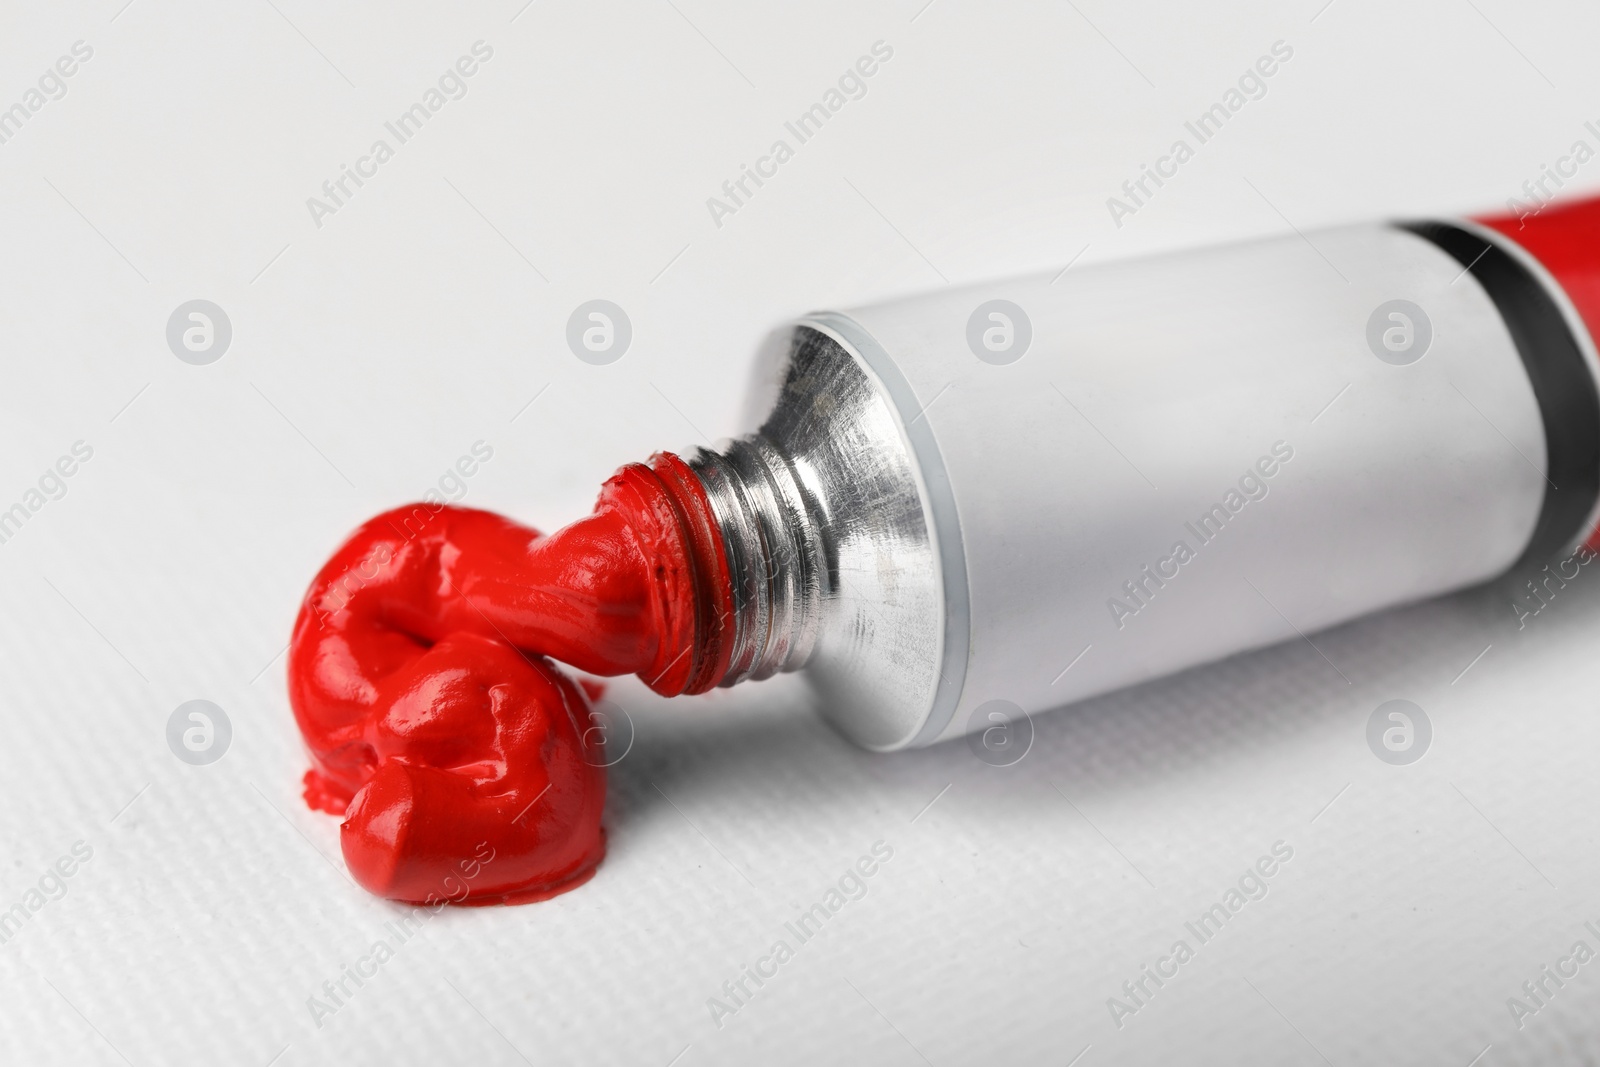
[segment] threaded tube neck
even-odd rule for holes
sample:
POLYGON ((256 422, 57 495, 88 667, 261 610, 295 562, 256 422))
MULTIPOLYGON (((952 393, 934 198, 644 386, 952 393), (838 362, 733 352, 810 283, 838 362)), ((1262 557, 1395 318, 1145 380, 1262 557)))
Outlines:
MULTIPOLYGON (((717 684, 725 673, 731 648, 733 610, 730 579, 716 519, 696 476, 680 458, 667 452, 652 456, 649 465, 631 464, 618 473, 649 485, 653 511, 662 535, 676 542, 680 551, 670 555, 678 560, 680 597, 667 596, 668 613, 678 613, 677 625, 669 625, 662 631, 676 636, 664 643, 650 672, 638 675, 654 690, 666 696, 704 692, 717 684)), ((658 573, 658 581, 668 578, 665 573, 658 573)))
POLYGON ((728 442, 720 450, 693 449, 682 460, 696 477, 715 520, 731 585, 733 626, 727 668, 719 683, 725 687, 747 679, 757 680, 804 666, 815 645, 824 575, 814 493, 808 492, 800 471, 772 442, 759 433, 728 442))

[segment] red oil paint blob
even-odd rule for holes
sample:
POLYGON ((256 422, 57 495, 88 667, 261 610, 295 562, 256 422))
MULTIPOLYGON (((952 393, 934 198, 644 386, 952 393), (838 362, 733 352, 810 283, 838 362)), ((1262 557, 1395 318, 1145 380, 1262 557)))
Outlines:
POLYGON ((308 805, 344 817, 340 843, 352 876, 374 894, 410 902, 507 903, 544 899, 586 882, 604 855, 605 757, 588 696, 553 660, 595 675, 636 674, 665 696, 706 690, 718 682, 727 668, 731 590, 719 536, 700 484, 677 457, 662 454, 648 466, 630 465, 604 484, 594 513, 548 536, 489 512, 443 505, 415 504, 378 515, 353 532, 311 583, 295 626, 289 657, 290 701, 314 765, 304 778, 308 805))

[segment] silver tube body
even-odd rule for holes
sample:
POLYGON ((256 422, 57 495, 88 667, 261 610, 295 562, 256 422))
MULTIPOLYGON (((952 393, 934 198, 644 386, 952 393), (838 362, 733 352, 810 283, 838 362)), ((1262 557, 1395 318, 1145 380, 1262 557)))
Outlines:
MULTIPOLYGON (((737 564, 738 666, 728 681, 801 668, 816 687, 819 710, 853 740, 878 751, 925 744, 987 726, 977 709, 1001 699, 1032 713, 1263 645, 1307 635, 1367 612, 1479 582, 1505 570, 1527 545, 1544 497, 1545 438, 1538 405, 1513 341, 1487 293, 1436 245, 1394 227, 1362 226, 950 290, 842 313, 816 313, 770 344, 753 404, 761 430, 718 451, 693 455, 737 564), (1380 317, 1395 300, 1426 310, 1421 322, 1380 317), (1381 348, 1405 340, 1407 327, 1420 355, 1381 348)), ((1344 687, 1337 663, 1325 662, 1329 685, 1344 687)))

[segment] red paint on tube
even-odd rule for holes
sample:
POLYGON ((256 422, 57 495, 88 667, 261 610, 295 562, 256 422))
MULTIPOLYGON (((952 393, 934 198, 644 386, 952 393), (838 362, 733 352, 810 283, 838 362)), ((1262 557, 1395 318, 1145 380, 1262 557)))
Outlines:
POLYGON ((1496 216, 1478 220, 1510 238, 1532 255, 1558 282, 1569 298, 1593 337, 1600 337, 1600 196, 1547 207, 1536 213, 1525 213, 1519 216, 1496 216))
MULTIPOLYGON (((1516 242, 1552 275, 1569 299, 1592 338, 1600 338, 1600 197, 1589 197, 1564 203, 1544 205, 1538 211, 1482 218, 1478 221, 1516 242)), ((1600 527, 1591 532, 1587 545, 1590 550, 1600 551, 1600 527)))

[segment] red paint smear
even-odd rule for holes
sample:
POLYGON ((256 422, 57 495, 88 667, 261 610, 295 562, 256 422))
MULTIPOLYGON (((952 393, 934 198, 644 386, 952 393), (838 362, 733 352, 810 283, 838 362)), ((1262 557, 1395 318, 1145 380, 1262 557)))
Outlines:
POLYGON ((350 873, 372 893, 408 902, 507 903, 544 899, 587 881, 604 855, 605 753, 590 711, 600 685, 572 681, 552 660, 598 675, 636 674, 663 695, 705 691, 719 681, 728 666, 731 591, 720 537, 699 483, 676 456, 662 454, 650 466, 630 465, 604 484, 594 513, 548 536, 486 511, 422 503, 380 514, 356 530, 312 581, 296 623, 289 658, 290 698, 314 765, 305 777, 305 800, 313 808, 345 816, 340 841, 350 873))
MULTIPOLYGON (((1559 282, 1593 339, 1600 338, 1600 196, 1546 206, 1534 213, 1488 217, 1477 220, 1510 238, 1532 255, 1559 282)), ((1592 533, 1586 547, 1600 552, 1600 528, 1592 533)))

